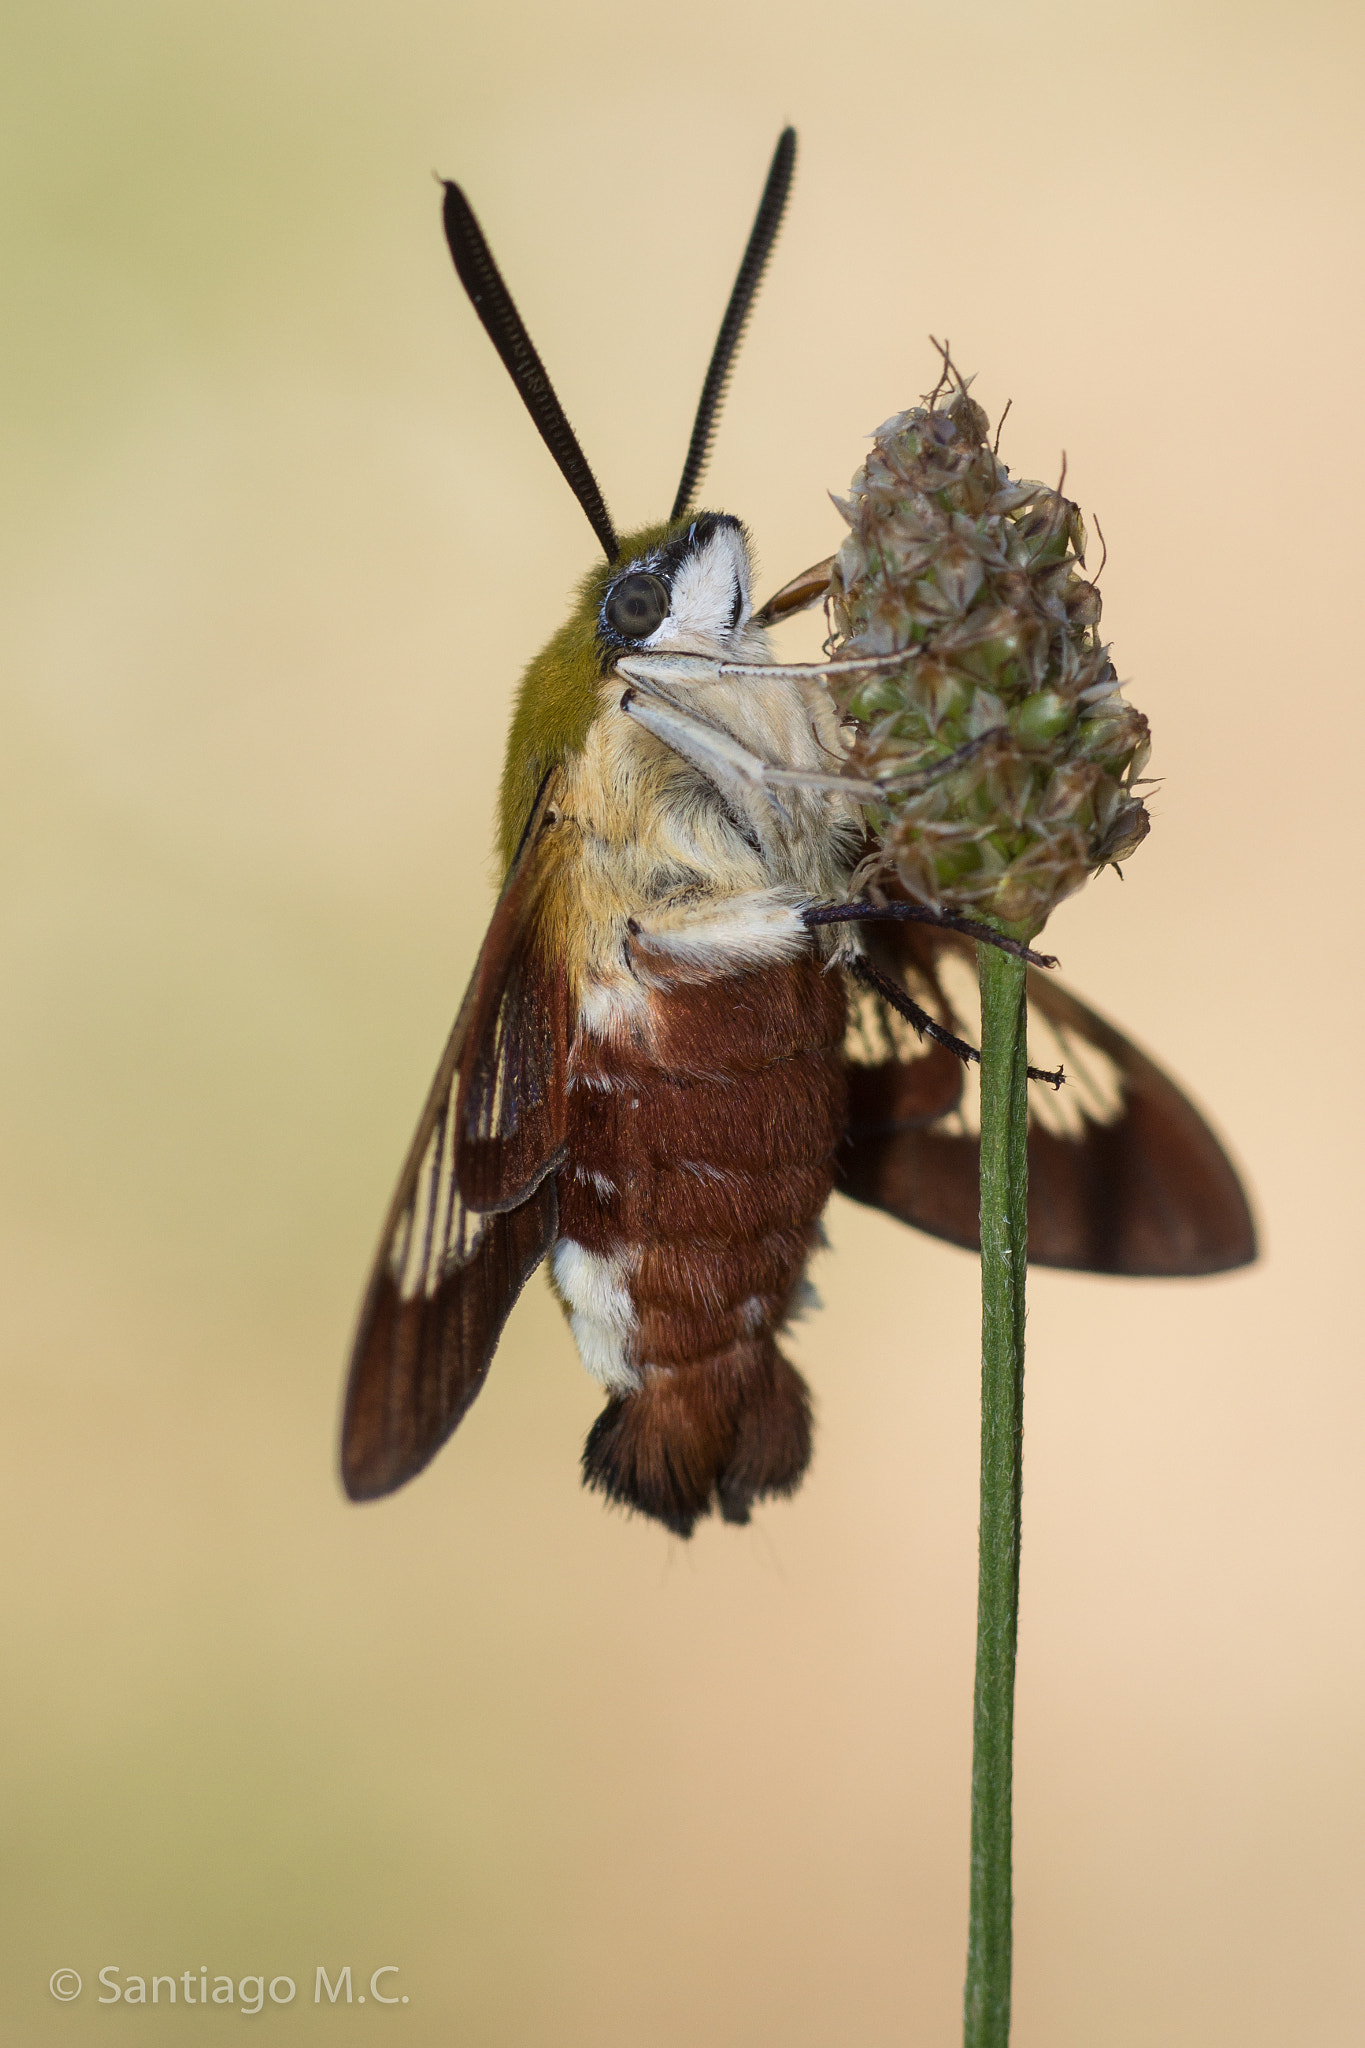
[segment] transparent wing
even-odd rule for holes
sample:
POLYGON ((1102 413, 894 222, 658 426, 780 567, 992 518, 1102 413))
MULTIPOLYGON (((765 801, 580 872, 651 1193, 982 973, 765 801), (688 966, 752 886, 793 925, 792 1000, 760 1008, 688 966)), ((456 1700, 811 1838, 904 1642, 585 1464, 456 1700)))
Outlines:
MULTIPOLYGON (((1254 1224, 1238 1175, 1206 1120, 1171 1079, 1118 1031, 1046 973, 1029 970, 1029 1062, 1043 1070, 1063 1066, 1067 1083, 1057 1093, 1036 1083, 1030 1089, 1029 1259, 1035 1263, 1097 1272, 1177 1276, 1221 1271, 1247 1263, 1256 1256, 1254 1224)), ((840 1185, 844 1193, 964 1247, 978 1248, 979 1154, 976 1075, 942 1047, 928 1046, 880 999, 855 984, 847 1052, 851 1120, 840 1160, 840 1185)), ((863 927, 868 958, 952 1032, 975 1041, 975 947, 960 936, 910 924, 863 927)))
POLYGON ((398 1487, 423 1467, 458 1424, 482 1385, 507 1316, 524 1283, 554 1243, 558 1225, 554 1172, 564 1159, 568 1006, 563 966, 547 953, 540 914, 555 813, 547 779, 486 936, 470 986, 446 1046, 391 1204, 359 1322, 350 1367, 341 1442, 342 1481, 353 1500, 375 1497, 398 1487))

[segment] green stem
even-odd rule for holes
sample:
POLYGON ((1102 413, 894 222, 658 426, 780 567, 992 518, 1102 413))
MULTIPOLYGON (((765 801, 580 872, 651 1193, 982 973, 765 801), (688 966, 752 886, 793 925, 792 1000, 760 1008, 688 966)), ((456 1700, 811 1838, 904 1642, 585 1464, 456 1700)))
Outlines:
POLYGON ((972 1783, 969 1937, 964 2003, 964 2048, 1007 2048, 1010 2024, 1012 1933, 1011 1855, 1013 1706, 1018 1615, 1027 1197, 1027 1063, 1024 964, 993 946, 977 948, 982 1010, 981 1119, 982 1410, 978 1604, 972 1783))

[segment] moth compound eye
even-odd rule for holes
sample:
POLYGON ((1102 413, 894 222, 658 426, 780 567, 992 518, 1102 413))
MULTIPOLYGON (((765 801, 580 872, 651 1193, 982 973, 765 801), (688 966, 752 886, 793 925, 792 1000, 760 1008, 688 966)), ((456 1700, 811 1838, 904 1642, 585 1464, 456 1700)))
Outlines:
POLYGON ((613 632, 626 639, 641 640, 652 634, 668 614, 670 607, 669 590, 660 578, 649 573, 635 572, 620 579, 608 594, 604 609, 605 621, 613 632))

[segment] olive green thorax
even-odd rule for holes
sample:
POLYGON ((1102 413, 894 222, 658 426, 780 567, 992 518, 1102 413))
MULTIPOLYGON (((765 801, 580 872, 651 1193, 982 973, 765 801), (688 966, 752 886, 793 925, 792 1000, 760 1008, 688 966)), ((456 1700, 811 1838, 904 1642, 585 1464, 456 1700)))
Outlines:
POLYGON ((686 514, 621 537, 617 560, 595 566, 579 584, 572 615, 528 665, 518 686, 499 796, 498 852, 503 873, 511 863, 543 778, 550 768, 583 747, 598 708, 598 694, 604 671, 604 653, 598 635, 600 609, 608 587, 637 558, 684 533, 697 514, 686 514))

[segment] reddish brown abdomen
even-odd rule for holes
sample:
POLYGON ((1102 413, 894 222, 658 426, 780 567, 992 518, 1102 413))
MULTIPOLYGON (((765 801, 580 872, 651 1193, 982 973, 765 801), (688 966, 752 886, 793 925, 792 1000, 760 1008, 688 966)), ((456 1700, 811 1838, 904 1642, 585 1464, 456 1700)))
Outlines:
POLYGON ((568 1161, 559 1176, 560 1235, 618 1271, 634 1312, 624 1354, 640 1385, 611 1399, 589 1435, 583 1458, 586 1483, 685 1534, 715 1504, 728 1521, 744 1522, 756 1497, 793 1490, 810 1456, 810 1402, 804 1382, 778 1350, 774 1337, 792 1312, 832 1182, 847 1110, 841 1050, 846 1020, 842 976, 812 959, 703 982, 682 982, 652 995, 650 1029, 625 1044, 583 1036, 570 1059, 568 1161))

